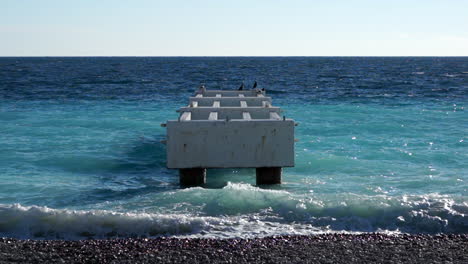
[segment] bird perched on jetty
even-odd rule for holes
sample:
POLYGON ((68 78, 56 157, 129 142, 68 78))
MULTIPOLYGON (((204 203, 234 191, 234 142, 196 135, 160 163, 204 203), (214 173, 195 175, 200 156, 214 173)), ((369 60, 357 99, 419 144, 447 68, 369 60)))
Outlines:
POLYGON ((253 89, 255 89, 257 86, 257 82, 255 81, 253 85, 253 89))
POLYGON ((201 92, 205 92, 206 90, 205 85, 201 84, 203 85, 200 85, 199 90, 201 92))
POLYGON ((241 85, 238 89, 239 90, 243 90, 244 86, 244 85, 243 81, 241 85))

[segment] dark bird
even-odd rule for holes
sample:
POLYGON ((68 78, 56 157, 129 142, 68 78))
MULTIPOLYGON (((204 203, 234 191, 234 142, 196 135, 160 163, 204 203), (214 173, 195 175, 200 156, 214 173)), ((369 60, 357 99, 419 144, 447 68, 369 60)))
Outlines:
POLYGON ((255 89, 257 86, 257 82, 255 81, 253 85, 253 89, 255 89))
POLYGON ((262 88, 261 91, 264 92, 265 92, 265 88, 262 88))
POLYGON ((243 90, 244 86, 244 83, 242 83, 240 87, 239 86, 238 90, 243 90))

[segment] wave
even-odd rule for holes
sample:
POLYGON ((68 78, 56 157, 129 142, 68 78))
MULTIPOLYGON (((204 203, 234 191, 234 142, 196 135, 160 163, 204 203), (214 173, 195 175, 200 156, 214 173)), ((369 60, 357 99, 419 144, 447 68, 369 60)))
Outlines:
POLYGON ((205 219, 201 217, 190 217, 182 215, 164 215, 140 213, 123 213, 101 210, 81 210, 52 209, 47 207, 31 206, 23 206, 19 204, 12 205, 0 205, 0 235, 3 236, 23 238, 39 238, 76 239, 86 237, 113 237, 154 236, 168 234, 182 234, 204 229, 209 222, 209 218, 205 219))
MULTIPOLYGON (((208 201, 202 210, 207 214, 215 212, 219 214, 234 214, 233 212, 244 214, 252 214, 266 209, 261 216, 265 219, 275 219, 283 224, 298 223, 311 226, 322 231, 376 232, 384 230, 390 230, 408 233, 468 233, 468 203, 464 201, 456 201, 451 197, 437 194, 417 195, 389 196, 384 194, 378 195, 368 195, 348 193, 336 194, 293 194, 286 191, 266 190, 246 184, 240 184, 228 183, 216 196, 204 197, 208 201)), ((193 193, 189 195, 197 195, 193 193)))
POLYGON ((306 234, 319 233, 319 229, 310 226, 294 225, 284 225, 274 222, 260 221, 258 216, 216 217, 205 217, 180 214, 121 213, 102 210, 94 210, 86 211, 59 209, 35 206, 23 206, 19 204, 5 206, 0 204, 0 237, 11 237, 23 239, 73 239, 127 237, 148 237, 169 236, 226 238, 231 237, 259 237, 279 234, 306 234))
POLYGON ((143 212, 118 212, 106 210, 82 210, 54 209, 46 207, 14 205, 0 205, 0 236, 20 238, 47 239, 71 239, 125 237, 185 236, 198 237, 257 237, 288 234, 299 234, 303 235, 330 232, 358 232, 425 233, 429 234, 446 233, 468 233, 468 202, 455 202, 452 198, 435 194, 423 196, 410 196, 392 197, 383 195, 375 196, 368 196, 350 194, 338 195, 334 197, 318 197, 306 195, 294 195, 284 190, 267 190, 241 183, 237 184, 230 183, 220 191, 200 188, 189 188, 169 193, 166 198, 173 201, 183 207, 193 200, 194 211, 186 210, 179 211, 167 210, 168 213, 151 213, 147 210, 143 212))

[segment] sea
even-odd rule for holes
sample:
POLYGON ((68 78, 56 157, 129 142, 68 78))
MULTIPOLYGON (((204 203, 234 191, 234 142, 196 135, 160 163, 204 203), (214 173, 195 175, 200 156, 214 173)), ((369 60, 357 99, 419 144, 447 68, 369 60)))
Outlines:
POLYGON ((310 235, 326 233, 447 234, 468 234, 468 57, 1 57, 0 62, 0 236, 24 239, 89 239, 140 237, 162 237, 252 238, 281 235, 310 235), (283 109, 283 115, 300 123, 295 129, 295 167, 284 168, 282 185, 255 186, 255 169, 208 169, 206 185, 184 189, 179 184, 178 170, 166 169, 165 128, 160 124, 178 118, 177 109, 188 104, 188 99, 202 83, 209 89, 236 90, 243 81, 248 89, 256 81, 273 100, 273 104, 283 109))

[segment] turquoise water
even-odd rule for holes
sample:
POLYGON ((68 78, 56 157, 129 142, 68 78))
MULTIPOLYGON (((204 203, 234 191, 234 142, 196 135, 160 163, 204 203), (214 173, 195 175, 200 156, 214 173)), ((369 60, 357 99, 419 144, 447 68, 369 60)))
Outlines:
POLYGON ((0 236, 41 239, 46 238, 64 239, 143 236, 246 237, 284 234, 311 234, 329 232, 468 233, 468 132, 467 93, 468 59, 462 58, 121 58, 0 58, 0 236), (239 79, 248 83, 255 79, 273 98, 273 103, 283 108, 284 114, 300 123, 296 130, 296 167, 284 169, 283 185, 255 187, 255 171, 251 169, 209 170, 205 187, 181 188, 178 183, 178 171, 165 168, 165 129, 160 124, 177 117, 176 109, 187 103, 188 97, 201 81, 210 89, 233 89, 239 79))

